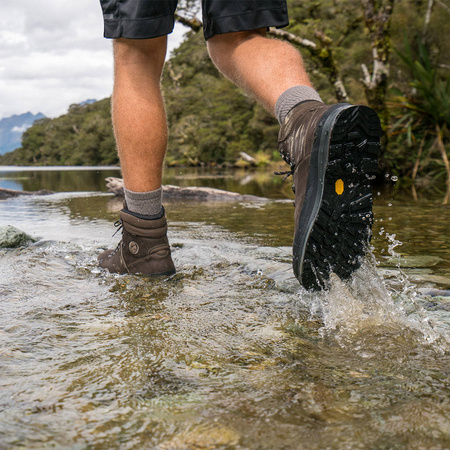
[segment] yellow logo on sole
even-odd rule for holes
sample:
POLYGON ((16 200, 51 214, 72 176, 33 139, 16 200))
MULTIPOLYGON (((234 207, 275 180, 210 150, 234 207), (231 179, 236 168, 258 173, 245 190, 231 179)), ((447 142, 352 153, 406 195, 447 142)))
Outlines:
POLYGON ((338 179, 335 184, 335 190, 338 195, 341 195, 343 193, 344 189, 344 183, 342 179, 338 179))

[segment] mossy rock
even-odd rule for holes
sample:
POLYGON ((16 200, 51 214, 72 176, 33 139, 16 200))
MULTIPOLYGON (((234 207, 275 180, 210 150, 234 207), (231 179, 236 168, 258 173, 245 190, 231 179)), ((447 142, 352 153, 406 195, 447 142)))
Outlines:
POLYGON ((0 228, 0 248, 15 248, 25 246, 36 241, 36 240, 24 232, 12 226, 4 226, 0 228))

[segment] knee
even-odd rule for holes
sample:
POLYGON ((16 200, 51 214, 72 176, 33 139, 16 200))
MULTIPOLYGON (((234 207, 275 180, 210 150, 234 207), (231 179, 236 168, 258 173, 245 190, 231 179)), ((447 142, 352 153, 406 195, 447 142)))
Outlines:
POLYGON ((113 45, 115 66, 134 64, 154 65, 162 68, 165 59, 167 46, 167 39, 166 35, 161 37, 152 39, 126 39, 122 38, 114 39, 113 45))
POLYGON ((266 28, 261 29, 227 33, 216 35, 211 38, 207 41, 207 46, 210 57, 216 65, 222 58, 226 58, 232 54, 235 49, 245 42, 255 38, 265 37, 266 33, 266 28))

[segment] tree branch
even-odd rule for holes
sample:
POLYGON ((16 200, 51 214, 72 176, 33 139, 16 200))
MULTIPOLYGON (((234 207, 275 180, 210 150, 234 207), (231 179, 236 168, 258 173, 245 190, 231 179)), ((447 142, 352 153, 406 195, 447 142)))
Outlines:
POLYGON ((175 13, 175 19, 182 24, 190 28, 195 32, 199 32, 202 28, 202 26, 203 26, 201 21, 195 17, 191 18, 188 18, 184 16, 182 16, 177 13, 175 13))
POLYGON ((363 77, 361 80, 364 85, 368 88, 370 88, 371 84, 371 77, 368 69, 366 65, 365 64, 361 64, 361 69, 363 73, 363 77))
POLYGON ((363 77, 362 81, 364 85, 366 97, 368 104, 379 114, 384 131, 382 147, 386 146, 388 138, 386 126, 389 122, 389 111, 386 104, 387 91, 390 68, 390 53, 391 49, 390 38, 390 21, 392 14, 395 0, 361 0, 365 23, 368 30, 372 46, 372 75, 366 65, 360 65, 363 72, 363 77))
POLYGON ((443 141, 443 132, 439 125, 436 125, 436 131, 437 135, 436 144, 441 154, 444 165, 446 172, 446 193, 443 202, 444 206, 448 204, 450 196, 450 164, 445 147, 443 141))
POLYGON ((435 3, 434 0, 428 0, 427 4, 427 8, 425 17, 423 30, 423 34, 425 34, 428 28, 429 23, 430 23, 432 11, 435 3))
POLYGON ((438 0, 437 0, 437 4, 438 4, 447 10, 447 12, 449 12, 450 14, 450 7, 443 3, 442 1, 438 0))
POLYGON ((307 39, 305 39, 284 30, 273 28, 269 28, 268 34, 275 36, 291 43, 296 44, 309 50, 317 50, 317 44, 307 39))

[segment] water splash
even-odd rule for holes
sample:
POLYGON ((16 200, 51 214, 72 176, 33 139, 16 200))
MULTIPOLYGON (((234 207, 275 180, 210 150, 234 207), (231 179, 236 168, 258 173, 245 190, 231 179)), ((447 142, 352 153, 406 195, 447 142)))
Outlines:
POLYGON ((324 339, 332 339, 344 347, 352 347, 363 334, 370 343, 369 347, 383 351, 383 339, 379 340, 382 335, 389 335, 394 339, 407 336, 415 342, 409 342, 408 348, 417 344, 432 345, 439 352, 449 351, 450 338, 445 332, 438 330, 426 311, 417 301, 418 292, 416 286, 400 268, 400 254, 394 250, 403 244, 394 235, 386 234, 388 245, 388 253, 393 257, 398 258, 398 276, 393 280, 384 280, 377 269, 378 264, 372 252, 369 253, 361 267, 348 281, 342 281, 335 275, 331 274, 329 290, 318 293, 310 293, 303 290, 299 292, 299 304, 309 310, 310 320, 319 320, 323 323, 318 333, 324 339))

